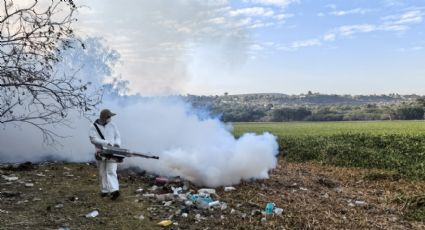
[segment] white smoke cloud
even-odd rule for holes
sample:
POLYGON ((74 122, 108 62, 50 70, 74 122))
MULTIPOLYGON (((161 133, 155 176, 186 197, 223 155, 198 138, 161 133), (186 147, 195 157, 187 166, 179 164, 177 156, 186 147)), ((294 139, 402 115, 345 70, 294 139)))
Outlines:
MULTIPOLYGON (((251 134, 246 134, 237 139, 233 136, 229 127, 217 119, 212 118, 202 119, 196 114, 191 106, 177 98, 133 99, 119 96, 112 99, 107 99, 103 105, 118 114, 112 119, 121 133, 123 146, 134 151, 149 153, 160 156, 160 160, 150 160, 142 158, 127 158, 121 166, 125 168, 132 166, 153 173, 166 176, 179 176, 200 185, 215 186, 236 184, 243 180, 255 178, 267 178, 269 170, 274 168, 277 163, 278 146, 275 136, 267 133, 261 135, 251 134)), ((72 128, 63 128, 56 130, 58 134, 69 136, 61 141, 61 146, 51 147, 43 145, 38 130, 31 127, 14 128, 10 127, 0 133, 0 161, 14 162, 31 161, 37 161, 47 158, 83 162, 93 159, 94 147, 89 143, 88 132, 91 122, 73 115, 72 128)))
POLYGON ((33 126, 25 124, 9 124, 1 126, 0 139, 0 162, 23 162, 28 161, 37 162, 45 160, 65 160, 75 162, 84 162, 92 160, 93 157, 89 154, 90 150, 86 136, 87 131, 86 131, 90 124, 88 120, 74 113, 70 115, 72 123, 70 127, 58 126, 51 127, 58 135, 64 137, 58 139, 56 145, 47 145, 43 142, 43 138, 40 131, 33 126))
POLYGON ((266 178, 268 171, 277 165, 276 155, 278 151, 278 147, 275 137, 270 134, 257 135, 253 134, 247 134, 237 139, 232 135, 228 127, 217 119, 201 119, 194 113, 192 107, 176 99, 156 99, 138 102, 130 106, 121 107, 111 104, 111 108, 118 114, 114 121, 120 129, 123 137, 123 145, 136 151, 149 152, 161 156, 159 161, 136 158, 129 159, 124 165, 129 166, 135 166, 161 175, 172 176, 180 176, 196 183, 211 186, 227 185, 239 183, 241 179, 260 178, 266 178))
POLYGON ((260 135, 248 134, 236 140, 231 133, 228 127, 217 119, 200 119, 187 104, 174 100, 152 100, 154 101, 143 102, 127 107, 119 108, 123 115, 116 117, 116 123, 122 130, 125 145, 137 151, 156 153, 160 155, 160 160, 156 161, 140 159, 132 159, 127 165, 140 167, 149 171, 169 176, 181 176, 196 183, 210 186, 214 186, 238 183, 241 179, 258 178, 266 178, 268 170, 276 166, 277 143, 274 136, 267 134, 260 135))

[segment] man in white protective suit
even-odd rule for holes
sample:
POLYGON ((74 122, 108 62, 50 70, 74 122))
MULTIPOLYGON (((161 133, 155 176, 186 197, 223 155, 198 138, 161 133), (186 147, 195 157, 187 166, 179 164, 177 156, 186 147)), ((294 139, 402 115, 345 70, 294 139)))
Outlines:
POLYGON ((96 150, 95 157, 97 161, 97 166, 99 171, 99 175, 101 191, 101 196, 106 197, 110 195, 112 200, 117 199, 120 195, 119 188, 119 184, 116 171, 117 169, 117 160, 101 156, 99 151, 103 145, 108 145, 118 147, 120 147, 121 143, 120 133, 115 125, 111 121, 112 116, 117 115, 106 109, 102 110, 98 119, 92 124, 90 128, 89 135, 91 143, 95 146, 96 150))

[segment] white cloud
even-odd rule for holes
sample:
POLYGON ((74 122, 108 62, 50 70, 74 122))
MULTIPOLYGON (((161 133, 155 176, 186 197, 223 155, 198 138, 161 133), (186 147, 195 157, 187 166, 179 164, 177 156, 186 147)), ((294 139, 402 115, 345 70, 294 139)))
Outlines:
POLYGON ((275 25, 275 23, 270 22, 266 23, 262 22, 257 22, 249 26, 250 29, 254 29, 258 28, 269 27, 275 25))
POLYGON ((260 7, 252 7, 250 8, 245 8, 233 10, 229 12, 229 15, 232 16, 256 16, 269 17, 274 15, 275 14, 273 10, 271 9, 260 7))
POLYGON ((409 29, 409 27, 404 25, 385 24, 379 26, 379 30, 386 31, 404 31, 408 29, 409 29))
POLYGON ((281 10, 278 14, 271 8, 260 7, 252 7, 244 8, 229 10, 227 14, 231 17, 239 19, 239 25, 244 26, 247 28, 252 29, 263 28, 285 23, 285 19, 292 17, 294 15, 283 13, 281 10))
POLYGON ((244 2, 248 2, 257 4, 266 5, 272 6, 285 7, 293 3, 297 3, 300 1, 298 0, 244 0, 244 2))
MULTIPOLYGON (((421 23, 423 20, 424 13, 422 9, 411 9, 407 11, 400 14, 387 16, 382 18, 383 22, 379 24, 361 24, 347 25, 341 26, 332 30, 321 37, 318 41, 330 42, 334 41, 339 37, 347 36, 351 36, 360 33, 369 33, 379 31, 404 31, 408 29, 410 25, 415 24, 421 23)), ((350 11, 355 12, 361 13, 361 10, 350 11)), ((417 46, 415 50, 420 50, 417 46)), ((318 39, 312 39, 313 41, 318 39)), ((343 15, 342 13, 339 15, 343 15)))
POLYGON ((392 15, 384 17, 383 20, 388 24, 398 25, 405 24, 411 24, 418 23, 422 22, 424 14, 424 12, 420 10, 411 10, 409 11, 408 11, 398 15, 392 15))
POLYGON ((321 43, 319 39, 308 39, 310 40, 305 40, 297 41, 293 42, 290 46, 290 48, 295 49, 306 47, 317 46, 321 45, 321 43))
POLYGON ((227 0, 214 0, 209 2, 211 3, 209 4, 216 5, 228 5, 229 1, 227 0))
POLYGON ((399 7, 404 5, 404 4, 403 0, 382 0, 384 5, 384 6, 388 6, 391 7, 395 6, 399 7))
POLYGON ((215 24, 224 24, 226 23, 226 19, 223 17, 215 17, 217 18, 213 18, 209 20, 210 23, 215 24))
MULTIPOLYGON (((268 42, 270 43, 262 43, 262 49, 275 49, 287 51, 292 51, 307 47, 321 46, 323 43, 332 42, 342 37, 352 36, 356 34, 365 33, 370 33, 380 31, 403 31, 409 29, 410 25, 421 23, 423 20, 424 12, 425 8, 411 8, 405 9, 402 13, 385 17, 383 17, 381 23, 371 24, 367 23, 361 24, 345 25, 332 29, 323 35, 316 38, 296 41, 285 44, 268 42)), ((351 10, 341 11, 332 11, 331 14, 339 16, 354 14, 365 14, 372 11, 372 9, 356 8, 351 10)), ((421 50, 425 47, 417 46, 406 50, 421 50)), ((325 6, 328 8, 336 9, 336 5, 330 5, 325 6)), ((325 16, 325 13, 318 13, 318 16, 325 16)), ((252 46, 250 50, 254 50, 252 46)))
POLYGON ((295 16, 292 14, 278 14, 274 16, 274 18, 280 21, 282 21, 282 20, 295 16))
POLYGON ((323 40, 326 41, 334 41, 336 38, 336 34, 332 33, 328 33, 330 34, 326 34, 323 36, 323 40))
POLYGON ((258 44, 254 44, 250 46, 250 49, 255 51, 264 50, 264 46, 263 48, 262 46, 258 44))
MULTIPOLYGON (((271 48, 284 51, 295 51, 301 48, 317 46, 319 46, 323 43, 321 43, 320 39, 309 39, 307 40, 303 40, 295 41, 289 44, 271 43, 269 43, 271 48)), ((265 44, 267 43, 262 43, 265 44)))
MULTIPOLYGON (((381 23, 371 24, 366 23, 362 24, 344 25, 333 29, 321 36, 311 39, 297 41, 287 44, 273 44, 271 48, 287 51, 292 51, 306 47, 319 46, 324 43, 336 41, 338 38, 350 36, 354 36, 355 34, 366 33, 370 33, 380 31, 396 31, 394 32, 404 31, 410 28, 414 24, 418 24, 423 22, 423 19, 425 8, 417 8, 410 8, 399 14, 383 17, 381 23)), ((346 11, 335 11, 334 15, 363 14, 372 10, 367 9, 358 8, 346 11)), ((404 50, 415 51, 425 49, 421 46, 417 46, 409 49, 405 48, 404 50)), ((336 5, 328 5, 327 8, 336 8, 336 5)), ((324 16, 324 13, 319 13, 318 16, 324 16)))
MULTIPOLYGON (((348 25, 342 26, 336 29, 336 35, 347 36, 352 35, 358 33, 367 33, 377 31, 403 31, 409 29, 409 25, 421 23, 423 19, 424 12, 420 10, 411 10, 400 14, 387 16, 382 18, 383 22, 380 24, 364 24, 348 25)), ((327 38, 325 34, 324 41, 327 38)))
POLYGON ((409 10, 401 14, 387 16, 382 18, 383 22, 379 27, 380 30, 387 31, 404 31, 408 29, 409 29, 409 25, 421 23, 423 20, 424 13, 422 9, 415 9, 413 10, 409 10))
POLYGON ((239 28, 243 27, 247 27, 251 25, 252 23, 252 18, 244 18, 239 20, 233 25, 228 25, 231 27, 239 27, 239 28))
MULTIPOLYGON (((324 35, 318 39, 312 39, 299 42, 294 42, 291 48, 298 48, 303 47, 320 45, 321 41, 326 42, 330 42, 335 41, 338 37, 351 36, 360 33, 369 33, 379 31, 404 31, 410 28, 409 26, 413 24, 417 24, 422 22, 424 14, 423 9, 419 8, 408 10, 400 14, 387 16, 382 18, 383 22, 379 24, 361 24, 347 25, 341 26, 332 30, 324 35)), ((422 45, 408 49, 404 48, 398 50, 401 51, 421 50, 423 49, 422 45)), ((356 10, 355 12, 360 12, 360 10, 356 10)))
POLYGON ((324 17, 326 15, 322 12, 320 12, 316 15, 319 17, 324 17))
POLYGON ((370 9, 356 8, 355 9, 347 10, 333 11, 328 14, 338 16, 343 16, 353 14, 365 14, 371 11, 370 9))
POLYGON ((339 27, 338 30, 339 34, 343 35, 344 36, 348 36, 357 33, 366 33, 374 31, 377 29, 375 25, 367 24, 360 24, 356 25, 348 25, 339 27))

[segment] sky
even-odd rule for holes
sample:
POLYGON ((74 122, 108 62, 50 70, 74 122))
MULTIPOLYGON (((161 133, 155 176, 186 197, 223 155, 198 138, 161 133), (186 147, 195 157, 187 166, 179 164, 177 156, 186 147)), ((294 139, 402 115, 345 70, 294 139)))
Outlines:
POLYGON ((121 54, 120 62, 113 75, 129 81, 130 93, 145 95, 194 94, 201 95, 211 95, 255 93, 276 93, 297 94, 309 91, 332 94, 386 94, 390 93, 411 94, 425 94, 425 0, 237 0, 138 0, 76 0, 77 5, 83 5, 77 16, 76 32, 81 36, 101 36, 106 44, 121 54))

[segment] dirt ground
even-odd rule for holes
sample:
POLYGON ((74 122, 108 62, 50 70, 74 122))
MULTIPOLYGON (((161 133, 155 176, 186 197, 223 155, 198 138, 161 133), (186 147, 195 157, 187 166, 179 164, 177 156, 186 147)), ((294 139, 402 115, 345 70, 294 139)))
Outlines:
MULTIPOLYGON (((244 182, 235 186, 236 190, 225 192, 222 187, 216 189, 217 196, 213 197, 226 204, 227 207, 204 209, 193 206, 188 206, 183 202, 173 199, 169 202, 146 196, 150 193, 158 194, 169 193, 171 186, 178 186, 184 182, 177 181, 152 189, 155 180, 154 176, 129 170, 119 172, 122 196, 116 201, 100 197, 98 191, 97 170, 93 164, 75 163, 53 163, 10 165, 0 165, 0 229, 163 229, 157 224, 160 220, 171 219, 173 224, 164 228, 175 229, 366 229, 425 229, 424 218, 420 211, 425 209, 425 181, 404 181, 391 174, 382 171, 324 166, 317 163, 289 163, 280 158, 278 167, 271 172, 270 179, 244 182), (282 215, 265 215, 261 213, 268 202, 273 202, 276 206, 284 210, 282 215), (99 215, 93 218, 88 218, 84 215, 98 209, 99 215), (183 217, 182 213, 187 213, 187 217, 183 217)), ((200 187, 189 184, 188 191, 196 192, 200 187)))

